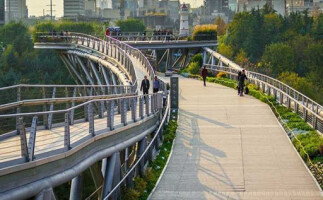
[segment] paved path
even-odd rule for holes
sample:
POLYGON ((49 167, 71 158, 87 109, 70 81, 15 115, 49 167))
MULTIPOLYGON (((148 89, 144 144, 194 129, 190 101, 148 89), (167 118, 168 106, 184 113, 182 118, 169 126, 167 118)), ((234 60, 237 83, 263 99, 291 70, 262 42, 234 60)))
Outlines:
POLYGON ((249 96, 239 97, 233 89, 214 84, 208 84, 206 88, 202 86, 202 82, 190 79, 180 78, 180 103, 179 126, 172 156, 165 172, 151 199, 156 200, 187 199, 247 199, 258 200, 269 199, 278 200, 283 199, 302 200, 309 199, 313 200, 323 199, 315 182, 297 154, 285 133, 282 129, 268 106, 256 99, 249 96))

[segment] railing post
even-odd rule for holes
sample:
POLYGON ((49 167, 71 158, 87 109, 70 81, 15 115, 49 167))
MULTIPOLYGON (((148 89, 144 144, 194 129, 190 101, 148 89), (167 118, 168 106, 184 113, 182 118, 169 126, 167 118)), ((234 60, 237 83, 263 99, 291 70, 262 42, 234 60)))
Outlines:
POLYGON ((146 114, 148 117, 150 113, 149 108, 150 98, 149 100, 149 95, 144 96, 147 98, 145 98, 146 108, 146 114))
POLYGON ((107 103, 108 107, 107 112, 107 127, 111 129, 109 130, 113 130, 114 128, 114 100, 109 100, 107 103))
POLYGON ((28 149, 27 144, 26 133, 25 126, 23 121, 23 117, 19 117, 18 121, 19 127, 20 140, 21 148, 21 156, 24 157, 27 162, 28 162, 29 159, 28 154, 28 149))
POLYGON ((151 113, 154 114, 155 110, 155 94, 151 95, 151 113))
POLYGON ((317 118, 314 114, 313 112, 312 115, 312 123, 313 129, 317 129, 317 118))
MULTIPOLYGON (((75 111, 76 110, 72 109, 70 113, 70 124, 73 125, 74 123, 74 115, 75 111)), ((76 92, 77 88, 74 88, 73 93, 73 98, 76 97, 76 92)), ((71 107, 73 108, 75 105, 75 101, 73 99, 71 107)))
POLYGON ((65 112, 65 117, 64 132, 64 147, 66 151, 70 149, 71 148, 70 143, 70 121, 69 116, 70 118, 70 114, 68 111, 66 114, 65 112))
POLYGON ((277 90, 273 88, 273 93, 275 101, 277 101, 277 90))
MULTIPOLYGON (((50 113, 48 117, 48 129, 51 129, 52 127, 53 113, 50 113)), ((54 87, 53 90, 52 95, 52 99, 55 98, 56 91, 56 87, 54 87)), ((53 111, 54 107, 54 105, 52 102, 50 105, 50 110, 48 111, 53 111)))
POLYGON ((144 100, 143 96, 140 96, 139 99, 139 116, 142 120, 144 117, 143 118, 144 109, 144 100))
POLYGON ((88 113, 89 127, 89 131, 90 135, 95 136, 94 123, 94 115, 93 108, 93 104, 91 101, 88 105, 88 113))
POLYGON ((279 94, 279 104, 282 105, 283 105, 283 93, 281 91, 279 94))
POLYGON ((32 124, 30 132, 30 135, 28 145, 28 155, 29 161, 33 161, 34 159, 34 152, 36 139, 37 123, 38 118, 36 115, 34 118, 33 116, 32 124))
POLYGON ((120 107, 121 115, 121 123, 124 125, 128 124, 127 123, 127 110, 126 99, 120 99, 120 103, 121 109, 120 107))
POLYGON ((105 106, 103 101, 100 101, 99 115, 100 118, 103 118, 104 114, 104 112, 105 106))
MULTIPOLYGON (((21 101, 21 88, 19 85, 17 88, 17 102, 21 101)), ((19 117, 16 117, 16 130, 19 130, 19 117)), ((18 106, 16 112, 17 114, 21 112, 21 110, 20 106, 18 106)))
POLYGON ((307 117, 308 113, 306 112, 308 112, 305 106, 303 104, 303 118, 305 121, 306 123, 307 121, 307 117))
POLYGON ((298 114, 299 110, 299 106, 298 101, 294 102, 295 103, 294 110, 295 108, 295 113, 298 114))
MULTIPOLYGON (((45 114, 43 116, 43 123, 44 127, 48 129, 48 116, 49 115, 45 114)), ((44 99, 46 98, 46 94, 45 87, 42 87, 42 98, 44 99)), ((46 112, 47 110, 47 104, 45 104, 47 103, 43 104, 43 112, 46 112)))
POLYGON ((136 118, 137 106, 137 97, 133 97, 135 98, 132 98, 132 107, 131 105, 132 118, 133 122, 136 122, 136 118))
POLYGON ((287 96, 287 108, 290 109, 291 107, 291 100, 289 96, 287 96))

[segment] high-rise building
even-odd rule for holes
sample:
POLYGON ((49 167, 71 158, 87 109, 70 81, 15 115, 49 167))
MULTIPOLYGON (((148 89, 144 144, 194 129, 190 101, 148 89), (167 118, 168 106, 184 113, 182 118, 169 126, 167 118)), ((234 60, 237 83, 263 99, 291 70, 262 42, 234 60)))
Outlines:
POLYGON ((221 13, 226 12, 229 8, 229 1, 227 0, 205 0, 204 2, 206 10, 206 14, 209 15, 210 15, 215 12, 216 13, 221 13))
POLYGON ((81 15, 84 15, 85 13, 85 1, 83 0, 64 0, 64 18, 74 19, 81 15))
POLYGON ((5 3, 5 12, 6 18, 5 16, 6 22, 8 22, 14 20, 20 20, 28 17, 28 12, 26 4, 26 0, 6 0, 5 3))
POLYGON ((0 0, 0 25, 4 25, 5 23, 5 1, 4 0, 0 0))

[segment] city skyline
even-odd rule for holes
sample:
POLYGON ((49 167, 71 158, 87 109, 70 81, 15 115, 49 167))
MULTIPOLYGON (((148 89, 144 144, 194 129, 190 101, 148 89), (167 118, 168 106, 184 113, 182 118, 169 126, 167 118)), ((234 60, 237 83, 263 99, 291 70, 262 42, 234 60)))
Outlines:
MULTIPOLYGON (((49 10, 50 10, 49 6, 46 6, 50 4, 50 0, 40 0, 42 1, 36 0, 26 0, 26 2, 28 9, 28 15, 31 16, 43 16, 44 12, 46 14, 44 15, 50 14, 49 10)), ((63 15, 63 0, 52 0, 54 7, 52 9, 56 11, 52 14, 57 17, 62 17, 63 15)), ((180 0, 181 3, 187 3, 191 4, 192 7, 197 7, 203 4, 203 0, 180 0)))

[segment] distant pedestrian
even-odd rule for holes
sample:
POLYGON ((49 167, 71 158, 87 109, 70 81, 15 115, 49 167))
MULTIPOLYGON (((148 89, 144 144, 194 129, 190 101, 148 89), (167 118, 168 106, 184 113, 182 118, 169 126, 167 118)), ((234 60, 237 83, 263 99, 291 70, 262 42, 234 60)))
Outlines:
MULTIPOLYGON (((238 83, 240 78, 242 74, 242 73, 240 70, 238 73, 238 78, 237 76, 238 83)), ((239 83, 237 87, 238 93, 239 96, 240 94, 240 90, 239 83)))
POLYGON ((144 80, 142 80, 140 91, 143 91, 143 94, 146 95, 148 94, 150 86, 149 79, 148 81, 147 76, 144 76, 144 80))
POLYGON ((207 71, 206 67, 204 66, 202 70, 201 75, 203 78, 204 86, 206 86, 206 83, 207 71))
POLYGON ((240 96, 243 96, 244 85, 246 85, 244 83, 246 79, 248 79, 245 73, 245 69, 244 71, 243 69, 240 77, 238 81, 239 86, 240 96))
POLYGON ((159 81, 157 76, 155 76, 153 83, 153 93, 157 93, 160 89, 160 81, 159 81))

